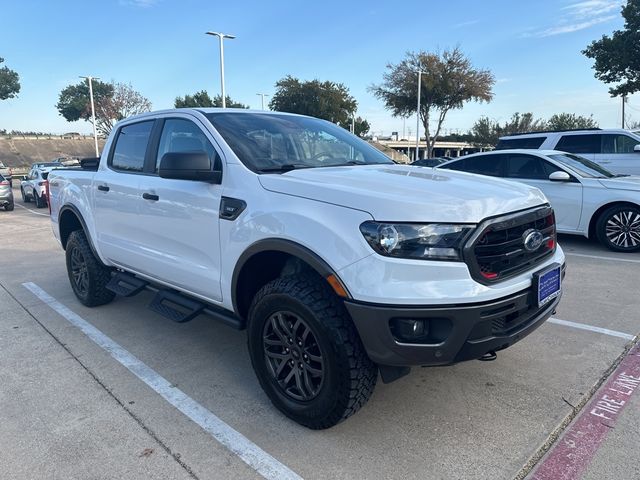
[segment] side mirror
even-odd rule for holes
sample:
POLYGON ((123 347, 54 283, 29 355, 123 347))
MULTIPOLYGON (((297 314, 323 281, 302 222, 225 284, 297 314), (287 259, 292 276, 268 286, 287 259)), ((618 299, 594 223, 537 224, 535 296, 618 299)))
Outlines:
POLYGON ((222 179, 222 172, 221 165, 216 165, 212 168, 211 162, 206 152, 202 151, 196 152, 168 152, 162 156, 158 173, 161 178, 201 181, 217 184, 220 184, 222 179))
POLYGON ((636 144, 634 147, 634 152, 640 152, 640 144, 636 144))
POLYGON ((559 182, 569 182, 571 179, 571 177, 567 172, 563 171, 555 171, 549 175, 549 179, 550 181, 559 182))
POLYGON ((28 178, 28 176, 26 175, 24 175, 20 178, 24 181, 26 181, 28 178))

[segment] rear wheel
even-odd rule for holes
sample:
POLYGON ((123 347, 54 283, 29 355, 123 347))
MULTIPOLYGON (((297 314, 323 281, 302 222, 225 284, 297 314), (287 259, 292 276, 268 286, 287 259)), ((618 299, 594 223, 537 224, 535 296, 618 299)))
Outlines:
POLYGON ((632 252, 640 250, 640 208, 630 205, 620 205, 609 208, 600 215, 596 225, 596 230, 599 241, 611 250, 623 252, 632 252))
POLYGON ((42 208, 46 206, 45 200, 44 196, 39 196, 36 190, 33 190, 33 197, 37 208, 42 208))
POLYGON ((69 280, 76 297, 85 305, 91 307, 106 304, 113 300, 115 294, 105 288, 111 277, 111 270, 104 265, 94 256, 85 234, 82 230, 76 230, 70 234, 66 247, 66 263, 69 280))
POLYGON ((248 335, 249 349, 253 367, 262 387, 275 406, 287 416, 300 424, 313 429, 322 429, 331 427, 358 411, 367 401, 373 392, 377 378, 377 368, 368 357, 352 322, 342 303, 321 278, 308 274, 278 278, 267 284, 256 294, 249 311, 248 335))

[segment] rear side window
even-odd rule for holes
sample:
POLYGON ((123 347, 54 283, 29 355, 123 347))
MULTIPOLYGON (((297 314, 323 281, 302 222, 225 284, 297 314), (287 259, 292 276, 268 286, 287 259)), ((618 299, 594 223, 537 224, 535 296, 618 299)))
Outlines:
POLYGON ((134 172, 142 172, 143 170, 146 151, 154 121, 147 121, 125 126, 120 129, 116 139, 111 161, 111 166, 115 169, 134 172))
POLYGON ((495 177, 503 176, 504 168, 503 169, 506 157, 503 153, 498 155, 490 155, 474 157, 465 159, 465 167, 463 171, 490 176, 497 176, 495 177))
POLYGON ((541 146, 544 141, 546 137, 542 136, 538 137, 532 137, 518 138, 499 140, 495 150, 514 149, 537 149, 541 146))
POLYGON ((542 160, 536 156, 520 154, 513 154, 509 156, 507 165, 506 176, 511 178, 532 179, 548 179, 548 175, 545 170, 542 160))
POLYGON ((602 134, 602 153, 608 154, 611 153, 617 154, 626 153, 633 153, 635 145, 640 143, 631 137, 626 135, 614 134, 602 134))
POLYGON ((585 154, 593 154, 600 153, 601 149, 601 139, 602 135, 598 134, 589 134, 585 135, 563 135, 554 149, 557 150, 578 154, 582 153, 585 154))

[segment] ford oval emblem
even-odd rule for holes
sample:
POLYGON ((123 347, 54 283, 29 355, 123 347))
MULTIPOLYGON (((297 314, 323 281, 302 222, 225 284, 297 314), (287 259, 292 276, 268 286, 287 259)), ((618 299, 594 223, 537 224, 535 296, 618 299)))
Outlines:
POLYGON ((544 240, 544 236, 539 230, 530 229, 525 231, 522 237, 525 249, 530 252, 536 251, 542 244, 544 240))

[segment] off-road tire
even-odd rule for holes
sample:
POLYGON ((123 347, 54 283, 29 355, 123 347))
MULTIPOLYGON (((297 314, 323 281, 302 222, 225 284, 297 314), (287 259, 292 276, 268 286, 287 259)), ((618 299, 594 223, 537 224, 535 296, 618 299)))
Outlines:
POLYGON ((640 208, 630 205, 618 205, 605 210, 599 217, 596 224, 596 232, 598 240, 605 246, 611 250, 621 252, 633 252, 640 251, 640 208), (626 236, 627 247, 624 245, 625 241, 625 236, 619 237, 610 231, 611 236, 607 235, 607 226, 615 228, 626 228, 632 232, 633 237, 626 236))
POLYGON ((248 315, 248 345, 253 368, 263 389, 276 408, 296 422, 311 429, 325 429, 333 426, 355 413, 367 402, 373 391, 377 380, 377 367, 368 357, 357 332, 342 302, 323 279, 315 275, 305 273, 281 277, 270 282, 260 289, 253 299, 248 315), (323 358, 323 379, 316 396, 307 401, 296 400, 287 394, 279 384, 269 366, 264 339, 265 326, 278 312, 289 312, 303 320, 315 337, 323 358))
POLYGON ((66 245, 66 263, 69 280, 76 296, 85 306, 92 307, 106 304, 112 301, 116 294, 111 291, 106 289, 106 285, 110 281, 111 275, 110 269, 103 264, 95 256, 92 251, 85 234, 83 230, 76 230, 70 234, 69 238, 66 245), (81 286, 74 277, 74 268, 79 265, 84 267, 83 273, 86 280, 81 286))

